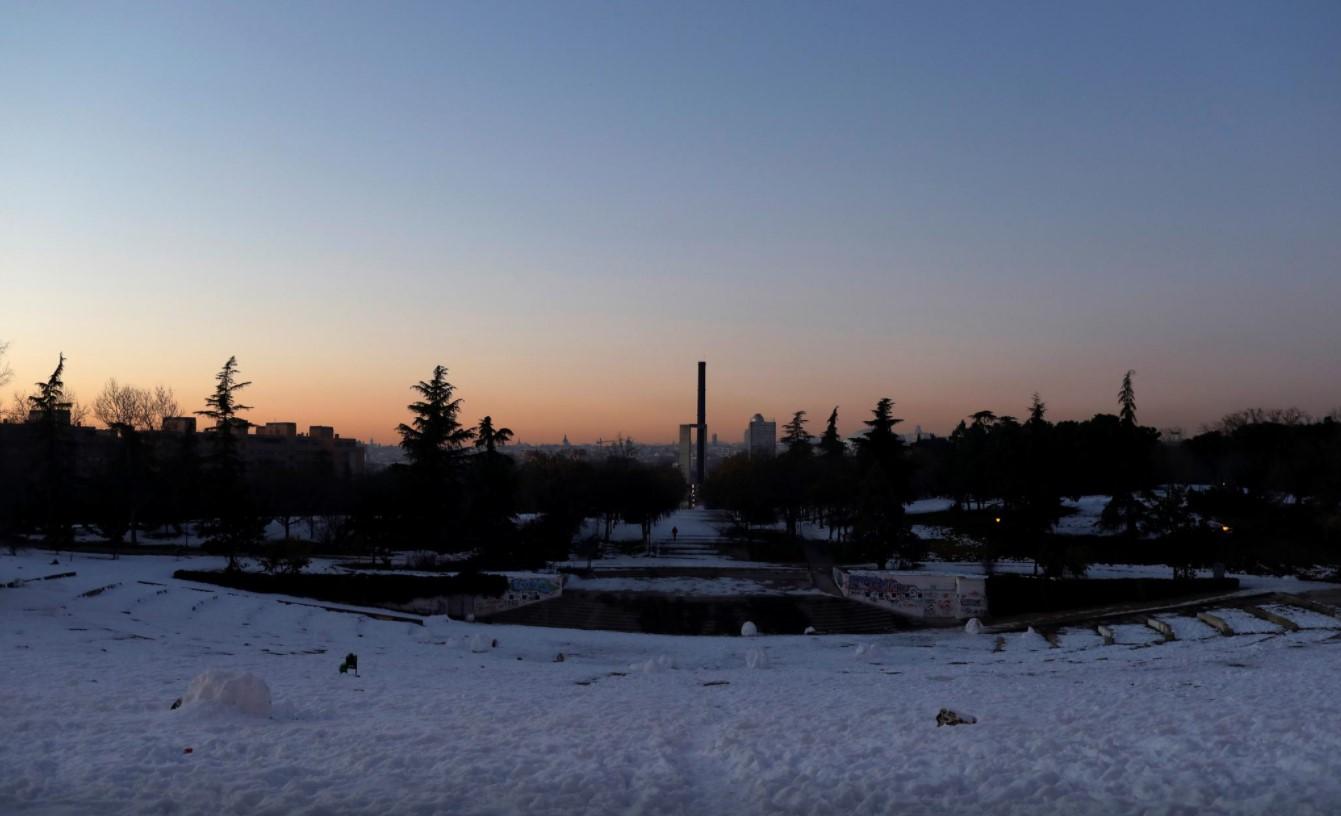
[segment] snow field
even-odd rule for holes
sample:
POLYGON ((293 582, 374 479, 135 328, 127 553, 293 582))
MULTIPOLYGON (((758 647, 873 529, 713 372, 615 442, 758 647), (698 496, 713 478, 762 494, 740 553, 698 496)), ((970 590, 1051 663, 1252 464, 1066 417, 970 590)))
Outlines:
POLYGON ((1335 627, 1267 637, 1249 635, 1163 643, 1147 626, 1107 647, 1083 627, 1063 629, 1056 649, 1037 635, 1006 634, 1004 651, 994 651, 997 636, 938 630, 879 636, 678 637, 481 625, 429 618, 424 626, 383 621, 224 590, 204 592, 169 577, 182 562, 161 558, 78 559, 53 568, 36 556, 0 557, 0 582, 75 569, 75 577, 0 590, 0 722, 0 813, 123 813, 650 813, 1143 813, 1147 812, 1332 813, 1340 809, 1341 704, 1332 690, 1341 659, 1335 627), (224 710, 205 716, 168 708, 198 675, 209 670, 255 674, 268 684, 274 706, 268 719, 224 710), (977 717, 978 724, 936 728, 934 716, 943 707, 977 717), (360 678, 337 673, 347 652, 359 654, 360 678), (91 598, 81 593, 116 584, 91 598))

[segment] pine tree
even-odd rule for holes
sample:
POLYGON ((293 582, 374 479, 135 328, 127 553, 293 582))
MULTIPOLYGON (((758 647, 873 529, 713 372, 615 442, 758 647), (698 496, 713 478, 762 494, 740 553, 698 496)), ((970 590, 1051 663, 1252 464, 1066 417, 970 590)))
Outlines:
POLYGON ((47 546, 58 547, 71 544, 73 533, 68 505, 69 438, 68 429, 71 403, 66 396, 63 375, 66 359, 62 352, 57 366, 45 382, 36 383, 37 393, 28 397, 29 405, 38 418, 38 433, 42 443, 41 459, 35 468, 45 510, 45 538, 47 546))
POLYGON ((396 428, 401 437, 401 447, 405 452, 412 468, 434 480, 448 479, 462 454, 462 447, 474 437, 474 431, 461 425, 459 418, 461 400, 454 397, 454 386, 446 379, 448 372, 446 367, 439 365, 434 368, 430 381, 421 381, 412 387, 423 398, 407 406, 414 416, 410 425, 402 423, 396 428))
POLYGON ((429 381, 420 381, 412 387, 422 398, 407 407, 414 416, 411 423, 398 425, 397 431, 401 437, 401 446, 408 458, 408 488, 405 496, 407 520, 411 523, 411 534, 423 538, 428 545, 441 549, 447 547, 461 516, 463 501, 460 475, 465 453, 464 446, 475 437, 474 430, 462 426, 459 417, 461 400, 455 397, 455 388, 447 379, 448 371, 445 366, 436 365, 429 381))
POLYGON ((838 406, 835 406, 827 421, 825 430, 818 443, 818 447, 826 457, 841 457, 847 452, 846 444, 841 437, 837 428, 838 414, 838 406))
POLYGON ((897 555, 901 566, 913 566, 919 559, 919 540, 904 529, 904 504, 910 497, 910 467, 902 439, 894 431, 894 427, 903 420, 892 416, 893 400, 887 397, 879 400, 870 420, 864 421, 869 429, 856 440, 861 477, 854 528, 856 539, 877 564, 890 555, 897 555))
POLYGON ((1134 370, 1128 370, 1124 376, 1118 397, 1120 408, 1119 418, 1124 426, 1133 427, 1137 424, 1136 407, 1132 379, 1134 375, 1134 370))
POLYGON ((804 429, 807 422, 805 411, 796 411, 793 416, 792 420, 784 426, 784 434, 782 440, 787 447, 787 453, 791 455, 803 456, 811 454, 813 436, 804 429))
POLYGON ((205 500, 209 515, 204 532, 204 546, 227 556, 229 571, 240 570, 240 557, 253 551, 264 536, 264 521, 259 515, 243 477, 244 466, 239 449, 239 439, 245 435, 250 423, 239 416, 240 412, 250 410, 251 406, 240 404, 237 400, 237 392, 250 385, 249 381, 237 381, 238 365, 235 356, 231 356, 216 376, 216 390, 205 400, 207 407, 195 414, 215 420, 215 426, 209 430, 211 444, 206 483, 207 494, 205 500))
POLYGON ((856 493, 856 478, 854 462, 847 455, 847 445, 837 430, 838 409, 836 405, 828 418, 825 430, 817 445, 821 453, 820 468, 812 488, 813 496, 812 503, 821 511, 830 540, 837 536, 841 541, 851 521, 853 504, 856 493))
POLYGON ((1150 492, 1153 460, 1159 434, 1154 429, 1141 427, 1137 423, 1136 405, 1132 380, 1135 370, 1128 370, 1124 376, 1118 398, 1120 409, 1118 424, 1118 438, 1120 442, 1116 459, 1112 464, 1114 488, 1111 499, 1100 518, 1101 526, 1114 530, 1122 530, 1128 537, 1135 538, 1151 498, 1150 492))
POLYGON ((892 416, 893 400, 887 397, 879 400, 872 413, 873 417, 863 423, 869 427, 866 432, 856 439, 856 445, 859 458, 863 459, 866 465, 879 464, 884 467, 892 479, 896 471, 901 473, 902 468, 894 467, 902 456, 904 447, 902 439, 894 431, 894 427, 903 420, 892 416))
POLYGON ((38 413, 42 422, 53 424, 58 423, 60 412, 69 410, 71 403, 66 399, 63 375, 66 359, 62 352, 59 357, 58 365, 46 381, 36 383, 37 393, 28 397, 31 408, 38 413))
POLYGON ((1026 425, 1038 425, 1046 422, 1046 404, 1042 401, 1038 392, 1035 392, 1032 396, 1031 404, 1029 412, 1029 418, 1026 422, 1026 425))

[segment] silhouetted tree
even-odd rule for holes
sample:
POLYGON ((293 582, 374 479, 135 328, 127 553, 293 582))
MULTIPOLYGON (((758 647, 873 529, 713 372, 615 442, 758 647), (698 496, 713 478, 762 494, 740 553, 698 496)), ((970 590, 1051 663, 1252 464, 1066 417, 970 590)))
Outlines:
POLYGON ((737 525, 748 531, 751 526, 773 523, 776 519, 776 505, 770 483, 772 464, 770 460, 739 453, 725 458, 708 476, 703 487, 704 502, 707 507, 725 511, 737 525))
POLYGON ((257 511, 254 500, 243 478, 244 465, 240 450, 241 441, 250 423, 239 414, 252 408, 237 401, 237 392, 249 386, 250 381, 238 381, 238 365, 235 357, 230 356, 216 377, 216 389, 206 399, 206 408, 195 413, 214 420, 215 425, 208 429, 211 450, 207 462, 205 504, 209 513, 203 530, 204 544, 209 550, 225 555, 228 560, 227 569, 234 571, 240 569, 239 558, 252 552, 264 536, 264 521, 257 511))
POLYGON ((482 418, 475 431, 475 446, 482 449, 489 454, 494 454, 497 448, 505 445, 514 437, 511 429, 504 427, 495 429, 491 416, 486 415, 482 418))
POLYGON ((471 535, 481 546, 494 548, 496 553, 506 549, 510 554, 517 552, 516 529, 512 519, 516 511, 517 480, 515 462, 499 451, 514 435, 507 427, 495 428, 491 416, 484 416, 475 430, 475 446, 478 453, 471 458, 470 498, 468 516, 468 525, 471 535))
POLYGON ((63 378, 66 359, 62 352, 57 366, 47 380, 36 384, 37 392, 27 398, 30 408, 30 415, 36 419, 41 455, 34 468, 43 510, 45 544, 51 547, 68 546, 73 540, 73 529, 71 524, 70 421, 71 402, 66 393, 63 378))
POLYGON ((1124 376, 1118 397, 1120 408, 1119 418, 1125 426, 1136 426, 1136 407, 1133 383, 1134 370, 1128 370, 1124 376))
POLYGON ((772 462, 771 487, 775 503, 783 518, 788 539, 795 540, 798 524, 806 514, 815 498, 813 486, 817 473, 812 447, 813 436, 806 431, 806 411, 797 411, 786 425, 783 439, 786 449, 783 455, 772 462))
POLYGON ((108 379, 103 389, 95 399, 92 410, 95 417, 110 429, 116 426, 127 426, 139 431, 153 431, 161 428, 163 419, 178 415, 179 407, 170 388, 159 386, 152 390, 119 384, 115 379, 108 379))
POLYGON ((787 453, 795 455, 810 455, 814 436, 804 429, 807 422, 805 411, 797 411, 789 422, 784 425, 784 434, 782 440, 787 449, 787 453))
POLYGON ((474 436, 473 430, 462 426, 459 420, 461 400, 454 397, 454 387, 447 379, 447 367, 437 365, 428 381, 420 381, 412 387, 422 398, 408 406, 414 417, 410 424, 401 424, 396 428, 408 460, 407 513, 413 534, 423 538, 429 546, 440 549, 448 546, 454 537, 462 510, 461 469, 464 447, 474 436))
MULTIPOLYGON (((1153 457, 1160 437, 1156 430, 1139 426, 1136 420, 1136 406, 1132 379, 1135 371, 1129 370, 1124 376, 1118 398, 1120 409, 1117 427, 1111 433, 1116 443, 1112 457, 1108 460, 1112 476, 1111 499, 1101 517, 1101 524, 1109 530, 1120 530, 1129 538, 1136 538, 1150 496, 1149 491, 1153 484, 1153 457)), ((1095 417, 1094 423, 1099 423, 1102 417, 1095 417)))
POLYGON ((98 477, 93 499, 97 514, 99 529, 103 536, 113 547, 113 558, 118 557, 118 550, 125 536, 129 533, 131 545, 137 544, 142 512, 151 499, 150 491, 152 487, 151 462, 152 450, 146 445, 140 432, 130 425, 118 423, 110 428, 117 436, 116 453, 104 466, 102 472, 98 477))
POLYGON ((820 455, 817 463, 815 480, 812 484, 812 503, 818 510, 828 531, 829 538, 842 538, 851 522, 852 508, 856 492, 856 465, 848 454, 847 445, 837 429, 838 409, 836 405, 828 418, 825 429, 817 445, 820 455))
POLYGON ((905 567, 914 566, 920 558, 920 542, 905 529, 904 504, 909 498, 909 465, 903 440, 894 432, 895 425, 902 421, 892 415, 893 400, 887 397, 879 400, 873 411, 872 419, 865 421, 868 430, 856 439, 858 467, 860 472, 857 503, 853 525, 853 538, 869 558, 879 564, 892 555, 905 567))
POLYGON ((645 550, 650 550, 652 526, 660 519, 677 509, 684 500, 688 487, 677 468, 665 466, 650 466, 635 461, 628 471, 620 493, 620 517, 625 523, 639 525, 642 544, 645 550))
POLYGON ((1174 579, 1195 577, 1196 568, 1209 560, 1214 543, 1214 534, 1197 517, 1191 510, 1186 487, 1181 485, 1170 485, 1164 490, 1163 495, 1153 501, 1148 511, 1143 514, 1141 525, 1142 532, 1158 540, 1166 563, 1172 567, 1174 579))

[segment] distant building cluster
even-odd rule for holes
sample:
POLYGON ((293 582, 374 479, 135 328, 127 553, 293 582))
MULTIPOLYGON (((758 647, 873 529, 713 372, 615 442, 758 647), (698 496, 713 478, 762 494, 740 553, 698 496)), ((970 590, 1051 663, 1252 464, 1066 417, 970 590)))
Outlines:
MULTIPOLYGON (((235 430, 241 444, 240 449, 243 461, 262 470, 291 471, 308 471, 325 470, 337 478, 353 478, 363 475, 366 469, 365 448, 357 440, 340 437, 331 426, 315 425, 309 427, 306 434, 299 433, 297 422, 269 422, 235 430)), ((58 425, 69 427, 77 471, 92 472, 113 455, 118 432, 89 427, 72 426, 69 407, 57 409, 53 416, 58 425)), ((197 417, 164 417, 159 431, 142 432, 151 445, 159 440, 197 434, 197 417)), ((18 445, 23 443, 43 417, 41 411, 31 411, 26 423, 0 425, 0 440, 18 445)))
MULTIPOLYGON (((261 467, 285 470, 302 470, 331 467, 333 475, 339 478, 361 477, 366 468, 365 448, 356 440, 339 437, 332 426, 317 425, 309 426, 307 434, 299 434, 297 422, 268 422, 262 425, 253 425, 254 433, 249 433, 243 428, 241 450, 244 461, 261 467)), ((196 434, 196 417, 170 417, 163 420, 162 433, 196 434)))

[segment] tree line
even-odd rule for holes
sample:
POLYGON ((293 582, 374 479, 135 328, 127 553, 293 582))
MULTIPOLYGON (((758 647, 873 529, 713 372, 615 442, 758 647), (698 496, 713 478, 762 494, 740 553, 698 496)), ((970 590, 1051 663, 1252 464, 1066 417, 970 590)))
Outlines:
POLYGON ((82 427, 71 417, 63 354, 52 373, 27 396, 23 423, 0 424, 0 536, 13 548, 24 535, 38 534, 46 547, 74 547, 77 526, 91 526, 112 548, 145 542, 144 531, 169 532, 175 541, 195 535, 204 550, 226 556, 231 571, 253 556, 270 570, 300 570, 314 544, 325 551, 382 557, 398 550, 477 554, 473 563, 497 568, 533 565, 566 557, 586 518, 600 518, 602 530, 583 545, 594 556, 619 521, 639 526, 647 546, 654 522, 682 504, 688 489, 676 468, 639 462, 632 442, 623 442, 597 461, 561 456, 530 455, 520 461, 504 452, 514 433, 487 414, 471 427, 461 423, 461 403, 443 365, 412 387, 418 399, 409 405, 410 421, 397 427, 406 462, 355 478, 341 478, 327 459, 304 460, 302 466, 253 460, 244 453, 250 407, 240 400, 250 382, 242 379, 236 358, 230 357, 215 375, 215 388, 195 415, 209 425, 199 434, 162 431, 164 418, 178 414, 178 404, 168 389, 140 389, 110 381, 93 408, 108 431, 82 427), (266 542, 265 527, 276 519, 283 525, 283 541, 266 542), (296 525, 309 535, 290 535, 296 525))
POLYGON ((1085 421, 1050 421, 1044 401, 1035 394, 1023 419, 984 410, 962 420, 948 437, 927 437, 905 442, 893 431, 892 400, 883 398, 872 410, 864 432, 847 441, 837 434, 838 408, 833 410, 819 439, 808 432, 806 411, 795 412, 785 427, 778 457, 732 456, 710 475, 703 494, 709 505, 726 511, 743 530, 781 522, 787 538, 795 539, 803 522, 819 526, 834 550, 848 560, 914 566, 925 557, 927 542, 912 533, 903 505, 920 497, 950 497, 954 507, 937 518, 967 536, 975 551, 988 565, 1005 556, 1032 560, 1045 575, 1082 572, 1094 557, 1141 558, 1171 564, 1180 575, 1219 561, 1243 568, 1282 568, 1337 563, 1341 544, 1341 422, 1335 414, 1316 421, 1299 410, 1236 412, 1190 439, 1165 440, 1157 429, 1138 423, 1133 372, 1127 372, 1117 393, 1117 414, 1099 414, 1085 421), (1088 495, 1108 496, 1100 521, 1110 539, 1057 535, 1057 523, 1069 512, 1062 500, 1088 495))
MULTIPOLYGON (((257 461, 245 455, 248 406, 240 401, 248 386, 234 357, 223 363, 197 417, 209 425, 199 434, 164 432, 162 419, 181 410, 169 389, 139 389, 110 381, 92 405, 109 430, 99 433, 71 419, 63 355, 50 375, 25 396, 25 422, 0 424, 0 538, 12 546, 36 534, 51 547, 72 547, 77 526, 91 527, 112 546, 145 543, 145 531, 164 532, 227 557, 231 568, 254 556, 271 569, 301 569, 309 547, 382 558, 397 550, 475 554, 473 563, 493 568, 531 566, 568 557, 576 539, 579 552, 592 558, 609 545, 616 523, 636 525, 646 547, 654 523, 684 503, 688 488, 676 467, 641 462, 631 442, 624 441, 597 457, 535 453, 518 458, 506 449, 514 434, 490 414, 464 425, 460 400, 442 365, 414 386, 409 421, 396 428, 406 462, 353 478, 339 475, 327 457, 304 459, 300 464, 257 461), (284 541, 266 543, 264 531, 271 521, 281 522, 284 541)), ((1191 438, 1170 440, 1138 421, 1132 371, 1125 374, 1116 398, 1117 413, 1054 422, 1037 394, 1021 419, 984 410, 963 419, 948 437, 903 438, 892 398, 879 399, 855 437, 840 435, 837 407, 816 436, 804 411, 796 411, 783 428, 781 454, 775 457, 731 456, 710 473, 701 498, 746 530, 781 522, 783 537, 796 543, 808 529, 844 561, 916 565, 926 557, 928 542, 913 534, 904 505, 920 497, 951 497, 955 507, 944 517, 988 564, 1001 557, 1031 558, 1047 575, 1082 570, 1104 546, 1104 556, 1150 558, 1185 571, 1217 560, 1241 567, 1336 563, 1341 536, 1341 423, 1336 415, 1315 419, 1297 410, 1237 412, 1191 438), (1066 498, 1109 496, 1101 520, 1116 543, 1056 534, 1066 498)), ((0 354, 0 386, 10 377, 0 354)))

